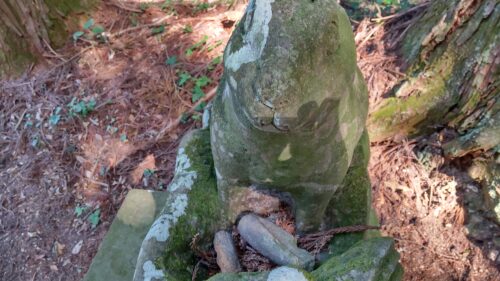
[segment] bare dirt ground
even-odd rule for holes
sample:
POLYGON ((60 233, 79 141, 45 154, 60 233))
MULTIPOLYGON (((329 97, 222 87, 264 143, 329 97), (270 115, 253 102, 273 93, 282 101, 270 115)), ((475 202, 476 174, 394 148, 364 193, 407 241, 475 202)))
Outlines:
MULTIPOLYGON (((171 178, 178 139, 188 130, 200 125, 200 111, 204 102, 212 97, 222 71, 220 56, 236 22, 240 17, 243 5, 230 10, 223 6, 148 4, 131 3, 116 5, 107 0, 97 10, 78 16, 84 35, 78 35, 63 48, 57 51, 47 48, 47 64, 35 67, 18 80, 0 81, 0 254, 0 280, 81 280, 128 190, 135 188, 164 190, 171 178), (86 23, 93 24, 87 29, 83 29, 86 23)), ((468 184, 461 179, 460 172, 437 157, 431 170, 416 159, 415 140, 400 140, 374 144, 370 170, 372 175, 374 196, 373 203, 379 213, 384 233, 395 237, 405 271, 405 280, 500 280, 500 272, 489 259, 483 245, 476 244, 467 238, 463 226, 467 216, 461 201, 461 193, 468 184)), ((380 39, 374 31, 366 41, 362 33, 374 27, 362 22, 356 24, 359 59, 371 92, 370 99, 373 105, 384 90, 397 82, 397 58, 374 56, 365 48, 380 39), (375 66, 388 71, 377 71, 377 78, 372 75, 375 66)))

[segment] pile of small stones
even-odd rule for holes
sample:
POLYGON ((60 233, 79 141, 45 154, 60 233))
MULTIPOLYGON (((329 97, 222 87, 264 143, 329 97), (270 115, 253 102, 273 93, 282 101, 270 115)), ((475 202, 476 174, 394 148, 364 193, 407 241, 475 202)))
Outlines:
MULTIPOLYGON (((287 265, 306 270, 312 270, 315 262, 315 257, 307 251, 298 247, 296 238, 268 219, 259 216, 251 213, 242 216, 237 225, 237 229, 241 237, 254 249, 259 253, 277 265, 283 266, 287 265)), ((242 272, 242 267, 238 258, 237 251, 231 233, 227 231, 220 231, 216 233, 214 240, 214 246, 217 256, 217 264, 222 272, 242 272)))

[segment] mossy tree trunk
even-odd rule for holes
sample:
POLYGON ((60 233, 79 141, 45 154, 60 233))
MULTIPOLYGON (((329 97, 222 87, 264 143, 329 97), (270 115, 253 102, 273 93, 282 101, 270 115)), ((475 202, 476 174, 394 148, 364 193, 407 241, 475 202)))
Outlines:
POLYGON ((500 9, 499 0, 440 0, 433 1, 421 18, 407 32, 400 51, 406 66, 406 77, 392 92, 370 115, 368 122, 371 139, 375 141, 383 140, 396 135, 412 136, 425 134, 440 126, 449 126, 457 130, 460 135, 449 147, 448 154, 459 156, 473 150, 497 148, 500 141, 499 69, 500 57, 500 9))
POLYGON ((67 32, 65 22, 66 17, 72 12, 77 11, 89 6, 92 0, 2 0, 0 3, 0 76, 19 73, 30 63, 35 61, 41 59, 45 49, 50 44, 57 46, 62 44, 67 38, 67 32))

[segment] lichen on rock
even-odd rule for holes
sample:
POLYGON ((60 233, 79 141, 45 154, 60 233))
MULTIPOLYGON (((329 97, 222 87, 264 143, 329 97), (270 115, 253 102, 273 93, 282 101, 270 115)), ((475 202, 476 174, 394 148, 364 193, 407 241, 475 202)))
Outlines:
POLYGON ((138 259, 134 280, 156 280, 161 273, 169 280, 186 280, 192 278, 189 269, 194 267, 195 261, 194 252, 190 247, 193 237, 197 237, 197 246, 206 250, 212 242, 213 236, 219 228, 224 227, 223 210, 219 202, 213 168, 208 130, 199 130, 188 133, 183 139, 178 152, 174 177, 168 188, 169 197, 163 210, 152 226, 145 238, 138 259))

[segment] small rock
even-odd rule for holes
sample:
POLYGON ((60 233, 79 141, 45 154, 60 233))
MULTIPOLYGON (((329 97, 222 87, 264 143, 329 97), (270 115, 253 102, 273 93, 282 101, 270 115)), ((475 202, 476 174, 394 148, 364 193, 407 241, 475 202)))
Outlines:
POLYGON ((495 249, 493 250, 492 250, 488 253, 488 257, 490 260, 495 262, 496 261, 498 256, 499 256, 499 251, 495 249))
POLYGON ((279 210, 280 204, 279 198, 269 195, 263 193, 253 188, 245 188, 238 193, 234 194, 232 199, 230 203, 230 208, 233 213, 237 215, 247 211, 255 213, 260 215, 264 215, 279 210))
POLYGON ((268 220, 257 216, 253 214, 249 214, 242 217, 238 224, 238 230, 243 239, 247 242, 257 251, 278 265, 289 265, 307 270, 311 270, 314 265, 314 256, 313 256, 305 250, 298 248, 296 239, 290 234, 268 220))
POLYGON ((55 241, 54 246, 54 251, 58 257, 59 256, 60 256, 64 254, 65 245, 60 243, 57 241, 55 241))
POLYGON ((241 267, 238 258, 231 234, 226 231, 220 231, 215 234, 214 243, 214 247, 217 254, 217 263, 223 273, 225 272, 229 272, 233 273, 241 271, 241 267))
POLYGON ((83 240, 80 240, 72 249, 71 253, 74 255, 77 255, 80 251, 83 245, 83 240))
POLYGON ((284 266, 275 269, 271 271, 268 277, 267 281, 308 281, 309 279, 300 271, 298 269, 284 266))
POLYGON ((474 214, 470 216, 469 222, 466 226, 467 231, 467 235, 471 238, 479 241, 483 241, 490 240, 493 236, 492 230, 490 229, 490 225, 483 217, 479 215, 474 214))

